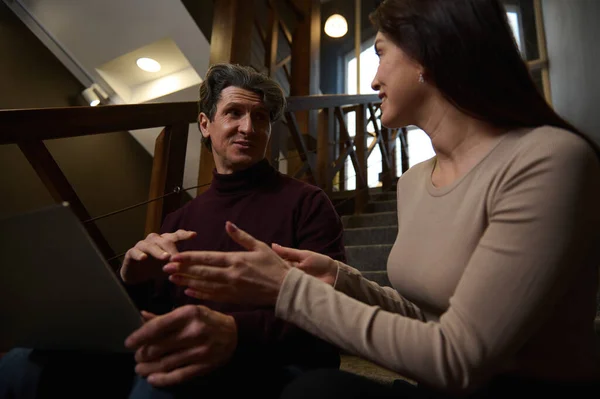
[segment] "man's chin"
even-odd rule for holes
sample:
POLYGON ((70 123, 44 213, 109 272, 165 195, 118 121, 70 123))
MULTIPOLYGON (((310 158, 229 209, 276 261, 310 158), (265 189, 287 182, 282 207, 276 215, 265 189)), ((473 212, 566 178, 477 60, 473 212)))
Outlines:
POLYGON ((243 154, 238 154, 230 159, 231 164, 235 169, 239 170, 247 168, 261 161, 265 157, 259 157, 255 155, 243 154))

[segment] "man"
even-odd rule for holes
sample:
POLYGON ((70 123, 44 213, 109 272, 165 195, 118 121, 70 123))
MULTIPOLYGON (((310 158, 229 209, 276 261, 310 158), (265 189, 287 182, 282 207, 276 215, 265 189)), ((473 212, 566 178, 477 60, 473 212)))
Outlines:
POLYGON ((224 233, 225 221, 230 220, 267 242, 326 253, 337 259, 344 259, 341 222, 328 197, 318 188, 283 175, 271 167, 264 156, 271 134, 271 124, 281 117, 285 106, 285 99, 279 86, 275 82, 247 67, 219 63, 210 68, 200 90, 199 113, 198 121, 205 145, 212 151, 216 167, 210 189, 167 217, 159 234, 151 234, 127 253, 120 273, 126 284, 152 280, 164 283, 160 300, 154 299, 154 306, 177 307, 161 316, 145 313, 148 322, 129 337, 125 344, 136 351, 136 372, 147 380, 139 380, 134 392, 141 385, 148 390, 148 384, 157 387, 179 386, 190 381, 206 389, 217 385, 217 391, 226 394, 229 390, 256 393, 263 397, 274 394, 290 375, 291 370, 339 366, 339 356, 334 348, 296 327, 275 318, 273 309, 197 301, 163 280, 167 278, 162 268, 173 254, 188 250, 212 250, 235 251, 243 249, 224 233), (234 387, 224 386, 223 381, 238 385, 234 387))
POLYGON ((118 395, 136 398, 209 396, 230 397, 254 393, 261 397, 276 397, 284 385, 302 370, 339 366, 339 356, 335 348, 294 326, 275 318, 274 309, 196 301, 169 281, 162 268, 175 253, 187 250, 239 251, 241 247, 224 234, 225 221, 230 220, 264 242, 316 251, 345 261, 341 221, 327 196, 318 188, 283 175, 271 167, 265 157, 273 123, 281 117, 285 106, 285 99, 280 87, 272 80, 247 67, 219 63, 210 68, 200 89, 198 122, 204 144, 211 150, 216 166, 210 188, 178 210, 167 216, 159 232, 151 234, 128 251, 120 270, 120 276, 138 303, 146 322, 126 340, 125 345, 135 351, 135 366, 107 355, 101 358, 74 356, 51 368, 46 358, 32 363, 33 354, 24 351, 9 353, 9 361, 0 363, 0 397, 2 393, 2 373, 14 366, 29 362, 29 367, 11 381, 30 386, 41 378, 55 390, 68 375, 70 381, 62 386, 61 394, 78 382, 89 388, 81 394, 88 398, 103 388, 118 395), (131 371, 134 367, 137 376, 132 385, 131 371), (45 372, 46 378, 39 377, 42 368, 52 369, 45 372))

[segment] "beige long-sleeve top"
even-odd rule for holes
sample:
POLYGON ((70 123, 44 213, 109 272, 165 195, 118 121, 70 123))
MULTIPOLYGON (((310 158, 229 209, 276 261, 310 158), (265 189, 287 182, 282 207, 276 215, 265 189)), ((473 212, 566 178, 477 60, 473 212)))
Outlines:
POLYGON ((387 270, 393 288, 380 286, 363 278, 357 270, 342 264, 334 288, 296 269, 292 269, 285 278, 276 306, 277 315, 341 347, 424 384, 450 391, 468 391, 484 383, 497 374, 508 372, 536 378, 559 380, 588 380, 600 376, 593 325, 600 258, 600 165, 591 147, 575 134, 551 127, 508 132, 477 165, 451 185, 438 189, 430 182, 435 159, 416 165, 400 178, 398 184, 398 235, 388 260, 387 270))

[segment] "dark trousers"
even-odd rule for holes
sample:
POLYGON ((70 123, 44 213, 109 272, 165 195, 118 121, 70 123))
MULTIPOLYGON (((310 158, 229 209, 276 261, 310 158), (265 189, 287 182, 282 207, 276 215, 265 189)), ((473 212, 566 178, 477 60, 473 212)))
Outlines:
POLYGON ((338 370, 331 370, 310 371, 297 378, 287 386, 282 394, 281 399, 299 399, 303 398, 320 399, 364 399, 368 398, 379 399, 443 399, 458 398, 481 399, 503 399, 523 396, 533 398, 555 397, 580 399, 585 398, 600 398, 600 386, 598 382, 586 384, 571 384, 535 381, 516 378, 511 376, 498 378, 478 392, 466 395, 451 395, 442 393, 400 380, 395 381, 393 385, 385 385, 364 377, 338 370))
POLYGON ((144 378, 137 376, 134 371, 135 363, 132 354, 90 353, 59 351, 42 351, 20 348, 10 351, 0 359, 0 399, 90 398, 133 399, 163 399, 214 398, 223 399, 248 397, 248 396, 272 399, 278 398, 283 387, 303 371, 294 367, 265 368, 256 366, 257 362, 246 365, 232 364, 207 375, 197 377, 179 385, 166 388, 154 388, 144 378))

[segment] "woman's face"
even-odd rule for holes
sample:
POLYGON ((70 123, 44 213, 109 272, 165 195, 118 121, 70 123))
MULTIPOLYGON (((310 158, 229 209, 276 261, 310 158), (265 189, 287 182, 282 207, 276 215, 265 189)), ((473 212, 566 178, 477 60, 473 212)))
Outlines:
POLYGON ((383 33, 377 32, 374 47, 380 61, 372 86, 373 89, 379 91, 379 96, 382 100, 381 108, 382 112, 381 120, 383 125, 390 128, 396 128, 414 124, 417 113, 423 102, 426 84, 419 81, 420 75, 423 69, 420 65, 409 57, 383 33))

